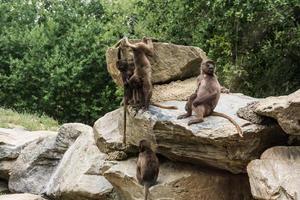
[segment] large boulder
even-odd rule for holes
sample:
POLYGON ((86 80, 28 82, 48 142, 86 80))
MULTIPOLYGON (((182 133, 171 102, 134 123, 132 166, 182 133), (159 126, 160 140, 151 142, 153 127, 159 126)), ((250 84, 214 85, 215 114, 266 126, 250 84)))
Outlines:
POLYGON ((80 134, 86 131, 92 129, 89 126, 77 123, 72 123, 66 124, 60 127, 58 135, 49 136, 46 138, 36 140, 23 149, 20 155, 14 164, 9 181, 9 187, 10 191, 15 192, 26 192, 34 194, 40 194, 44 191, 45 187, 49 180, 52 174, 56 168, 59 162, 68 148, 77 138, 80 134))
MULTIPOLYGON (((177 45, 169 43, 154 42, 154 47, 155 55, 149 58, 152 68, 152 83, 164 83, 169 82, 175 80, 180 80, 199 75, 199 70, 200 64, 202 60, 207 58, 205 52, 198 47, 177 45)), ((116 47, 112 47, 107 49, 106 56, 107 68, 114 81, 119 85, 122 85, 122 80, 119 72, 116 66, 116 62, 118 58, 118 51, 116 47)), ((124 53, 124 57, 130 60, 133 60, 131 51, 128 47, 124 53)), ((131 40, 131 42, 137 42, 140 40, 131 40)))
POLYGON ((23 194, 14 194, 0 195, 0 200, 47 200, 41 197, 41 196, 25 193, 23 194))
POLYGON ((250 181, 252 195, 257 199, 266 200, 298 200, 300 196, 300 146, 292 146, 288 147, 284 146, 277 146, 279 147, 274 147, 267 150, 262 154, 261 159, 257 159, 250 162, 247 168, 248 173, 250 181))
MULTIPOLYGON (((149 200, 161 199, 184 200, 188 199, 190 200, 211 199, 234 200, 248 200, 252 199, 250 191, 250 187, 246 175, 235 175, 223 171, 203 169, 188 164, 176 163, 165 161, 161 163, 157 186, 156 185, 150 188, 150 196, 149 200)), ((139 185, 136 179, 136 159, 131 159, 119 162, 115 165, 105 172, 104 176, 111 182, 118 192, 124 199, 129 200, 143 199, 143 187, 139 185)))
POLYGON ((154 85, 152 99, 151 97, 151 101, 155 102, 174 101, 174 100, 181 101, 185 101, 191 94, 195 92, 196 88, 196 78, 194 77, 195 78, 190 78, 182 81, 180 80, 174 81, 170 83, 158 85, 154 85))
MULTIPOLYGON (((187 162, 202 165, 207 165, 218 168, 227 170, 234 173, 246 172, 246 166, 250 161, 259 157, 263 151, 272 146, 285 143, 287 139, 280 127, 275 123, 264 125, 255 124, 237 117, 236 112, 240 108, 257 99, 239 94, 222 94, 218 105, 216 111, 224 113, 230 116, 241 126, 245 136, 242 139, 238 134, 235 127, 227 119, 212 116, 205 118, 203 123, 188 126, 187 121, 195 116, 193 116, 187 119, 177 120, 177 116, 184 113, 184 108, 185 102, 177 101, 165 102, 161 104, 178 106, 179 110, 169 110, 151 106, 149 111, 145 112, 138 111, 137 114, 134 109, 128 109, 127 130, 127 140, 129 144, 136 146, 141 139, 147 138, 156 146, 158 152, 172 160, 187 162)), ((109 135, 114 131, 119 134, 123 132, 122 128, 123 118, 122 108, 114 112, 114 119, 110 119, 110 126, 114 126, 114 129, 101 129, 108 131, 104 134, 109 135), (118 133, 116 124, 122 124, 118 133)), ((103 131, 98 131, 99 134, 103 134, 103 131)))
POLYGON ((266 116, 271 117, 277 120, 279 124, 282 128, 287 134, 296 135, 300 135, 300 89, 295 92, 291 94, 286 96, 270 97, 260 100, 255 110, 256 113, 266 116))
POLYGON ((110 167, 105 160, 108 156, 105 154, 100 152, 95 143, 94 136, 92 128, 88 128, 75 142, 67 151, 50 180, 45 191, 47 195, 56 199, 63 200, 107 200, 112 199, 117 200, 118 198, 114 192, 112 185, 101 175, 102 171, 110 167))
POLYGON ((16 159, 19 155, 22 149, 33 141, 48 137, 49 136, 54 136, 58 133, 50 131, 27 131, 23 129, 12 129, 0 128, 0 178, 4 179, 8 179, 9 177, 9 173, 16 159))

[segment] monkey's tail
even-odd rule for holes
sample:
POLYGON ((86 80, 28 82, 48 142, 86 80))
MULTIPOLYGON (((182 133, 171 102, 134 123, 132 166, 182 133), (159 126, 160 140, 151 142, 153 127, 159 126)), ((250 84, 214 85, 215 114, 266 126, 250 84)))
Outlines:
POLYGON ((124 125, 123 130, 123 144, 126 145, 126 126, 127 122, 126 124, 127 116, 127 105, 125 97, 125 94, 124 96, 124 113, 123 118, 124 122, 123 127, 124 125))
POLYGON ((179 109, 175 106, 166 106, 156 103, 150 103, 154 106, 159 107, 165 109, 169 109, 176 110, 179 109))
POLYGON ((149 193, 149 189, 150 185, 147 183, 145 183, 144 186, 144 200, 147 200, 148 198, 149 193))
POLYGON ((243 133, 241 128, 240 127, 236 122, 235 120, 234 122, 234 119, 225 114, 213 111, 211 115, 212 116, 217 116, 222 117, 227 119, 236 127, 237 131, 241 138, 242 136, 243 138, 243 133))

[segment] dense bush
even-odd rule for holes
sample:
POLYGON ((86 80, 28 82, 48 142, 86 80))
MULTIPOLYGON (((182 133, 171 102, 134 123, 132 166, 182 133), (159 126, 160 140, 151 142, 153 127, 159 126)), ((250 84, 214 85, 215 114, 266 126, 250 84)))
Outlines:
POLYGON ((119 101, 115 95, 115 86, 112 82, 106 70, 105 55, 106 48, 115 38, 105 38, 105 13, 100 1, 81 2, 76 0, 68 1, 34 1, 30 2, 19 0, 11 1, 1 2, 0 15, 1 22, 0 39, 0 64, 1 68, 0 80, 1 84, 0 101, 1 105, 19 110, 24 110, 36 112, 43 112, 61 121, 79 121, 87 123, 91 123, 101 115, 115 108, 119 101))
POLYGON ((218 67, 218 75, 222 83, 232 90, 260 97, 285 94, 292 92, 300 87, 300 4, 298 0, 255 0, 251 1, 231 0, 90 0, 70 0, 66 1, 56 0, 0 0, 0 105, 20 110, 45 113, 61 121, 78 121, 90 123, 102 115, 118 106, 120 98, 116 93, 116 88, 106 70, 105 55, 106 48, 125 35, 135 38, 139 38, 145 35, 154 37, 162 41, 171 42, 179 44, 199 46, 206 51, 211 58, 217 61, 218 67))
POLYGON ((249 95, 261 97, 272 95, 277 95, 290 93, 300 88, 300 2, 297 0, 256 0, 252 1, 230 0, 180 0, 170 1, 150 0, 140 1, 134 1, 134 8, 131 15, 136 17, 135 33, 139 38, 143 35, 151 35, 162 40, 182 44, 199 46, 205 50, 211 58, 217 61, 218 65, 218 74, 222 83, 229 87, 233 91, 237 91, 245 93, 249 95))

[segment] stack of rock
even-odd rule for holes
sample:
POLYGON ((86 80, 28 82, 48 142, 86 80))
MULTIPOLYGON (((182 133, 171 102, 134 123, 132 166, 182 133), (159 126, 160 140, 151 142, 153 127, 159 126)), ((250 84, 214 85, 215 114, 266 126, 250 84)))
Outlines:
MULTIPOLYGON (((211 116, 204 119, 203 123, 187 126, 188 119, 177 120, 178 115, 184 113, 185 99, 196 89, 195 78, 198 74, 201 61, 207 57, 200 48, 163 43, 154 43, 155 56, 150 60, 153 68, 153 77, 154 91, 152 100, 167 105, 176 105, 179 110, 168 110, 150 106, 149 111, 143 112, 128 108, 127 127, 127 146, 122 145, 123 125, 123 109, 120 108, 107 114, 96 121, 93 127, 78 123, 64 124, 57 133, 35 134, 24 130, 19 139, 11 138, 15 136, 6 129, 0 129, 0 176, 8 185, 9 192, 25 194, 0 195, 0 200, 15 199, 25 199, 30 200, 48 198, 59 200, 132 200, 143 199, 143 187, 139 185, 135 177, 137 146, 140 139, 149 139, 155 147, 160 159, 161 164, 158 183, 150 189, 150 199, 198 200, 205 199, 240 200, 245 199, 297 199, 300 195, 300 147, 287 145, 297 145, 299 141, 300 129, 299 123, 300 119, 300 90, 288 96, 261 99, 257 99, 240 94, 222 94, 216 111, 225 113, 235 119, 243 130, 244 138, 239 136, 234 126, 226 119, 211 116), (27 133, 26 141, 21 139, 27 133)), ((107 58, 108 70, 116 83, 122 85, 120 75, 115 65, 117 58, 117 49, 109 48, 106 54, 107 58)), ((132 55, 129 50, 127 54, 129 60, 132 55)))

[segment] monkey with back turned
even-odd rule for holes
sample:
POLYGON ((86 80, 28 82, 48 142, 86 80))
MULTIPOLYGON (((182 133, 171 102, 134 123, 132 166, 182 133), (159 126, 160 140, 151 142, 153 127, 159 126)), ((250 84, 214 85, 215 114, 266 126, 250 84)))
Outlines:
POLYGON ((144 186, 144 190, 145 200, 147 200, 149 192, 149 188, 156 183, 158 177, 159 171, 159 161, 155 153, 152 151, 150 142, 147 140, 141 140, 139 143, 139 154, 137 162, 136 175, 137 179, 140 184, 144 186))
POLYGON ((203 122, 203 118, 207 116, 218 116, 223 117, 229 120, 236 128, 239 135, 243 138, 241 127, 230 117, 222 113, 216 112, 214 110, 219 100, 221 91, 221 87, 215 74, 215 63, 211 60, 206 60, 201 62, 201 73, 197 80, 197 88, 195 92, 189 97, 185 107, 186 112, 188 113, 178 116, 178 119, 186 118, 192 115, 193 110, 196 114, 197 119, 193 119, 188 122, 188 125, 199 123, 203 122))
POLYGON ((132 44, 127 40, 129 39, 125 37, 123 42, 121 42, 122 45, 126 47, 130 47, 132 49, 133 53, 134 64, 135 68, 134 73, 129 80, 129 85, 141 85, 140 90, 138 93, 140 97, 142 103, 142 107, 144 110, 148 110, 149 108, 150 103, 155 106, 166 109, 177 109, 177 107, 175 106, 165 106, 152 102, 151 101, 153 87, 152 84, 152 71, 150 62, 148 58, 148 56, 153 56, 154 52, 152 40, 145 37, 143 37, 142 42, 134 43, 136 44, 132 44))

